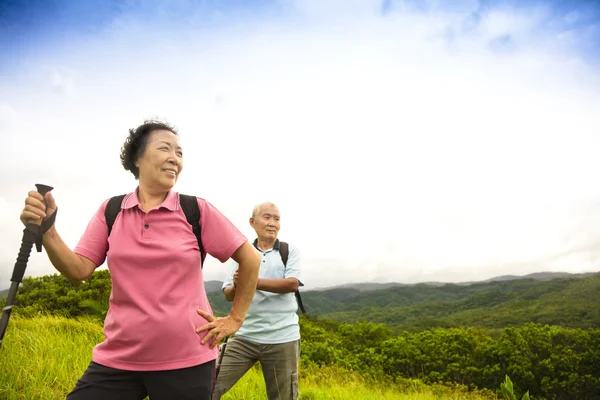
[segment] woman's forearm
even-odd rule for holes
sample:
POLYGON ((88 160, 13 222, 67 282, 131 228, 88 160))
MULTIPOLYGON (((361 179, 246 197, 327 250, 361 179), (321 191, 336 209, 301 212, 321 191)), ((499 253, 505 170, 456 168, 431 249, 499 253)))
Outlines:
POLYGON ((87 279, 94 271, 97 266, 92 261, 73 252, 64 242, 53 225, 43 236, 43 246, 53 266, 62 274, 70 280, 75 281, 81 281, 87 279))

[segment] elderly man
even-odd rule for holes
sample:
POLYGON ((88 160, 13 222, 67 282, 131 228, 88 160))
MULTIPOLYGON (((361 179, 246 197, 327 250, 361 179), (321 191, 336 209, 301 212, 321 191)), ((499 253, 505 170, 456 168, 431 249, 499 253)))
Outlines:
MULTIPOLYGON (((280 213, 275 204, 263 203, 256 206, 249 221, 257 236, 254 242, 255 248, 260 252, 262 259, 256 291, 244 322, 236 334, 229 339, 224 352, 213 394, 213 400, 221 398, 257 361, 261 363, 269 400, 294 400, 298 398, 298 369, 300 350, 300 332, 297 311, 298 305, 294 294, 300 286, 304 286, 299 263, 299 253, 296 247, 279 241, 278 236, 280 228, 280 213), (284 266, 286 245, 289 252, 284 266)), ((233 301, 238 281, 237 263, 233 262, 231 275, 223 284, 223 291, 227 301, 233 301)))

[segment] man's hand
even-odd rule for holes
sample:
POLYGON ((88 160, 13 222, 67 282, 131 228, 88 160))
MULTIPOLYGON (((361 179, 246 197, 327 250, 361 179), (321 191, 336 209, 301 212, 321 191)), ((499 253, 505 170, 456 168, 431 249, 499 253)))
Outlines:
POLYGON ((234 272, 233 279, 233 283, 225 288, 223 292, 227 301, 234 301, 236 291, 238 283, 239 283, 239 268, 234 272))
POLYGON ((233 275, 233 284, 234 290, 237 287, 239 275, 239 268, 238 268, 233 275))
POLYGON ((220 341, 238 331, 241 326, 243 321, 240 321, 236 319, 231 315, 221 318, 217 318, 207 313, 202 310, 198 309, 197 312, 200 316, 204 317, 209 323, 202 326, 196 329, 196 333, 199 333, 203 331, 207 331, 206 336, 201 340, 201 344, 204 344, 211 340, 211 342, 209 346, 211 349, 218 345, 220 341))

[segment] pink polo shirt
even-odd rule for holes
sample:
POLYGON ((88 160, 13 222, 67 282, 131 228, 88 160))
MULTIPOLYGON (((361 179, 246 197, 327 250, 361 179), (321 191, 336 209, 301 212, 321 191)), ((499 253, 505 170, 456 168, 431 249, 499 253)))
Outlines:
MULTIPOLYGON (((93 349, 93 361, 112 368, 143 371, 185 368, 214 360, 218 355, 218 347, 209 350, 208 344, 203 345, 199 342, 207 332, 196 333, 195 329, 208 322, 195 311, 201 309, 213 314, 205 291, 198 244, 195 236, 180 206, 178 192, 171 191, 162 204, 146 213, 140 209, 136 190, 123 198, 122 209, 114 223, 109 240, 104 214, 108 200, 104 201, 91 220, 74 251, 101 266, 106 257, 112 281, 112 289, 109 300, 109 308, 104 324, 105 340, 93 349)), ((247 239, 225 216, 206 200, 197 198, 201 215, 202 243, 207 253, 222 262, 227 261, 247 239)))

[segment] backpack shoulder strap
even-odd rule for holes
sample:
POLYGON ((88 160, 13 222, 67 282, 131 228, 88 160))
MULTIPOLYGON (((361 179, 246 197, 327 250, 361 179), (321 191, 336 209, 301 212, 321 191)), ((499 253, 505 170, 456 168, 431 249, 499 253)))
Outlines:
POLYGON ((200 215, 201 217, 196 196, 181 194, 179 194, 181 207, 185 215, 188 222, 192 227, 192 229, 197 239, 201 255, 201 265, 203 268, 204 261, 206 257, 206 253, 203 247, 201 238, 200 215))
POLYGON ((280 250, 279 250, 281 258, 283 262, 284 266, 287 266, 287 262, 289 254, 289 246, 287 242, 283 242, 281 241, 279 242, 280 246, 280 250))
MULTIPOLYGON (((289 254, 289 246, 287 242, 279 241, 280 246, 280 250, 279 250, 281 258, 285 267, 287 266, 287 262, 289 254)), ((303 314, 306 314, 301 298, 299 291, 300 290, 296 290, 295 295, 297 301, 300 309, 303 314)))
POLYGON ((108 236, 110 236, 112 228, 117 216, 121 210, 121 205, 124 198, 125 194, 112 197, 108 202, 104 214, 105 218, 108 228, 108 236))

